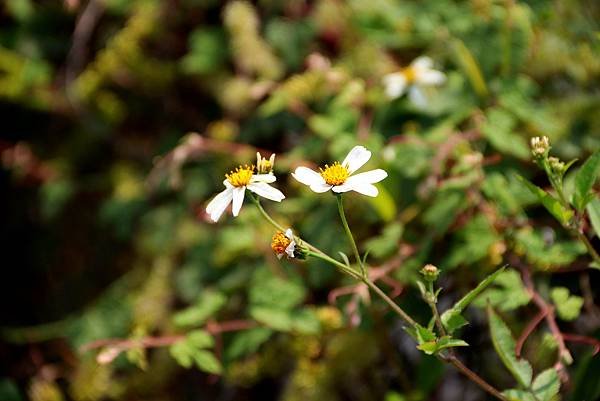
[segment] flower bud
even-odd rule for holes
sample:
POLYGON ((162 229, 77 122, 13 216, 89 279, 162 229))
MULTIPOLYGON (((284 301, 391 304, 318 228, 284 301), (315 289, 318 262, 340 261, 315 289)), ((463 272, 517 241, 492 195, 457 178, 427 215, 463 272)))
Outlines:
POLYGON ((546 135, 541 137, 535 137, 531 138, 531 149, 532 153, 535 158, 541 158, 549 152, 550 146, 549 139, 546 135))
POLYGON ((273 235, 271 243, 271 247, 274 252, 280 260, 284 255, 288 258, 294 258, 300 254, 299 249, 296 245, 293 234, 291 229, 287 229, 285 233, 281 231, 278 231, 273 235))
POLYGON ((257 161, 256 165, 258 174, 269 174, 273 172, 274 162, 275 158, 275 154, 272 154, 269 159, 267 159, 262 157, 258 151, 257 153, 257 161))
POLYGON ((437 267, 431 264, 427 264, 421 269, 421 273, 422 273, 426 281, 433 282, 438 278, 440 271, 437 267))
POLYGON ((565 163, 561 161, 556 157, 549 157, 548 160, 550 166, 552 171, 556 174, 562 175, 563 172, 565 168, 565 163))

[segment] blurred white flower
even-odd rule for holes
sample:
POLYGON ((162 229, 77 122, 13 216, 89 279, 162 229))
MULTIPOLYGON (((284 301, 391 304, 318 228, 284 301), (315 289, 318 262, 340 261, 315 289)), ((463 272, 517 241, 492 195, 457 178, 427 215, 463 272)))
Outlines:
POLYGON ((284 232, 280 231, 276 232, 272 238, 271 247, 275 253, 280 260, 285 254, 289 258, 295 258, 294 254, 296 246, 292 230, 289 228, 284 232))
POLYGON ((268 174, 273 172, 275 156, 275 154, 272 154, 269 159, 263 158, 259 152, 257 152, 257 162, 256 166, 258 175, 259 174, 268 174))
POLYGON ((447 78, 443 72, 433 69, 433 60, 425 56, 421 56, 416 59, 408 66, 395 73, 388 74, 383 77, 383 83, 386 94, 391 100, 402 96, 407 90, 410 101, 417 106, 422 107, 426 106, 427 100, 423 90, 427 87, 442 85, 447 78))
POLYGON ((341 193, 351 191, 355 191, 368 196, 374 197, 378 195, 378 190, 373 184, 381 181, 387 177, 387 173, 381 169, 372 170, 354 175, 351 175, 366 163, 371 158, 371 152, 361 146, 355 146, 348 154, 342 163, 337 162, 320 169, 320 173, 305 167, 297 167, 292 176, 298 181, 310 187, 311 190, 317 193, 322 193, 331 190, 337 193, 341 193))
POLYGON ((254 174, 255 166, 240 166, 235 170, 226 175, 226 179, 223 182, 226 188, 220 193, 216 195, 206 207, 206 211, 215 223, 224 212, 231 202, 233 216, 238 216, 240 210, 243 202, 246 189, 262 197, 279 202, 285 198, 282 192, 268 184, 275 182, 276 178, 272 173, 262 174, 254 174))

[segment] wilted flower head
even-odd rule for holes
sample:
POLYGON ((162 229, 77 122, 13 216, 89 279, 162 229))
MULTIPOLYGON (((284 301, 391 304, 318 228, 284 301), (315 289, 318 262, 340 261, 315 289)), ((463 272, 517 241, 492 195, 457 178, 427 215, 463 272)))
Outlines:
POLYGON ((289 258, 295 258, 294 254, 296 247, 296 242, 295 242, 292 230, 288 228, 285 232, 279 231, 273 235, 271 243, 271 247, 279 259, 285 255, 289 258))
POLYGON ((257 152, 257 162, 256 164, 257 168, 257 172, 260 174, 269 174, 273 172, 275 156, 275 154, 272 154, 269 159, 263 158, 259 152, 257 152))
POLYGON ((330 165, 326 164, 324 168, 320 168, 320 173, 305 167, 298 167, 292 175, 298 181, 310 187, 312 191, 319 193, 327 192, 329 190, 338 193, 353 191, 373 197, 378 196, 378 190, 373 184, 381 181, 387 177, 387 173, 381 169, 377 169, 354 175, 351 175, 366 163, 371 158, 371 152, 361 146, 355 146, 348 154, 342 163, 336 162, 330 165))
POLYGON ((408 90, 408 96, 412 103, 421 107, 426 106, 427 100, 422 90, 426 87, 442 85, 446 81, 446 77, 443 72, 433 69, 433 60, 425 56, 421 56, 416 59, 408 66, 395 73, 388 74, 383 77, 383 83, 386 95, 392 100, 401 96, 408 90))
POLYGON ((541 137, 535 137, 531 138, 531 150, 534 157, 538 158, 542 157, 547 154, 550 148, 549 138, 546 135, 541 137))
MULTIPOLYGON (((241 208, 243 202, 246 189, 262 197, 279 202, 286 197, 277 189, 268 184, 276 182, 276 177, 270 172, 266 174, 262 173, 255 174, 255 165, 246 165, 238 167, 224 176, 227 178, 222 182, 225 186, 225 190, 218 194, 213 199, 207 206, 206 211, 212 220, 216 222, 224 212, 231 202, 233 216, 237 216, 241 208)), ((270 157, 274 160, 274 154, 270 157)))

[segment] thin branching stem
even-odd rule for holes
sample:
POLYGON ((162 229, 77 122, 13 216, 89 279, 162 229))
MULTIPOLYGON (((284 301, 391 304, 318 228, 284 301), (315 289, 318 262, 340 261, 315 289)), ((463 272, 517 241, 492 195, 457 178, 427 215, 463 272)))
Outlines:
POLYGON ((354 255, 356 259, 356 263, 359 265, 360 271, 363 277, 366 277, 366 271, 363 262, 361 258, 355 241, 352 233, 349 227, 345 214, 343 206, 342 198, 342 194, 336 194, 336 198, 338 209, 339 214, 346 234, 352 247, 354 255))

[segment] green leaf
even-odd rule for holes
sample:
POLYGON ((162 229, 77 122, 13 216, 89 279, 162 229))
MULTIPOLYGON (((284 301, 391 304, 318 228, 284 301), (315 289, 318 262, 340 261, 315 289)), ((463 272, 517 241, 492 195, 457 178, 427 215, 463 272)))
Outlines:
POLYGON ((460 339, 456 339, 449 336, 445 336, 435 340, 427 341, 419 344, 416 348, 424 352, 428 355, 431 355, 438 352, 443 349, 447 348, 463 346, 468 346, 468 343, 460 339))
POLYGON ((226 349, 225 354, 228 360, 233 360, 257 351, 259 347, 269 339, 273 333, 271 329, 263 327, 259 327, 234 333, 234 337, 231 343, 226 349))
POLYGON ((419 344, 437 340, 436 339, 436 336, 434 332, 418 324, 416 326, 416 332, 417 340, 419 344))
POLYGON ((521 136, 513 132, 517 122, 515 118, 508 112, 500 107, 496 107, 489 110, 487 114, 487 118, 482 126, 481 131, 493 147, 504 153, 509 154, 524 160, 530 157, 529 147, 525 139, 521 136))
POLYGON ((290 331, 293 326, 293 320, 290 311, 271 307, 261 307, 257 306, 250 309, 250 316, 257 321, 273 329, 280 331, 290 331))
POLYGON ((576 174, 575 179, 575 191, 573 195, 573 203, 577 210, 582 211, 593 197, 591 190, 600 173, 600 151, 597 151, 589 157, 576 174))
POLYGON ((437 342, 437 351, 447 348, 469 346, 469 344, 463 340, 450 337, 451 336, 445 336, 440 338, 437 342))
POLYGON ((186 337, 186 341, 189 345, 199 349, 204 348, 210 348, 214 346, 214 339, 211 334, 204 330, 194 330, 189 332, 186 337))
POLYGON ((193 351, 185 341, 179 341, 169 347, 169 351, 171 356, 176 360, 179 365, 186 368, 190 368, 193 362, 192 355, 193 351))
POLYGON ((584 301, 582 297, 571 295, 568 289, 564 287, 554 287, 551 292, 551 298, 557 309, 558 314, 561 319, 569 321, 574 320, 579 317, 584 301))
POLYGON ((513 310, 530 302, 531 296, 524 287, 519 273, 512 269, 508 269, 498 275, 495 280, 496 287, 486 289, 482 294, 473 301, 474 306, 483 307, 489 304, 504 311, 508 311, 513 310))
POLYGON ((211 351, 202 350, 193 354, 193 359, 196 366, 201 370, 208 373, 215 374, 222 374, 222 366, 219 360, 215 356, 211 351))
POLYGON ((308 335, 317 334, 321 331, 321 326, 320 321, 315 311, 311 309, 306 308, 294 312, 292 315, 292 329, 297 332, 303 334, 308 335))
POLYGON ((485 289, 505 270, 506 266, 504 266, 499 269, 487 277, 482 281, 472 290, 455 303, 453 307, 446 311, 441 315, 441 319, 444 326, 450 334, 459 328, 469 323, 466 320, 461 314, 464 309, 485 289))
POLYGON ((537 401, 535 398, 529 391, 517 389, 511 389, 503 392, 503 395, 510 401, 537 401))
POLYGON ((492 340, 495 349, 503 363, 522 387, 528 388, 531 383, 532 377, 532 368, 528 361, 521 359, 517 359, 515 352, 515 341, 509 329, 499 316, 495 313, 491 306, 488 306, 487 310, 489 321, 492 340))
POLYGON ((594 198, 587 204, 586 209, 591 222, 591 225, 596 235, 596 236, 600 238, 600 198, 594 198))
POLYGON ((306 295, 306 288, 300 283, 295 281, 289 280, 274 276, 268 269, 261 269, 256 271, 253 278, 249 293, 250 302, 252 305, 270 307, 281 309, 291 309, 300 304, 304 299, 306 295))
POLYGON ((532 389, 534 393, 537 400, 542 401, 550 401, 558 394, 560 387, 560 382, 556 370, 553 368, 549 368, 538 375, 533 382, 532 389))
POLYGON ((558 200, 548 193, 542 189, 533 184, 526 179, 519 175, 518 176, 519 180, 535 195, 537 196, 539 200, 546 209, 564 226, 566 226, 574 215, 573 211, 564 207, 558 200))
POLYGON ((221 292, 209 290, 202 293, 195 304, 177 313, 173 317, 174 324, 180 327, 186 327, 199 326, 206 322, 206 320, 212 316, 224 306, 227 300, 226 296, 221 292))

